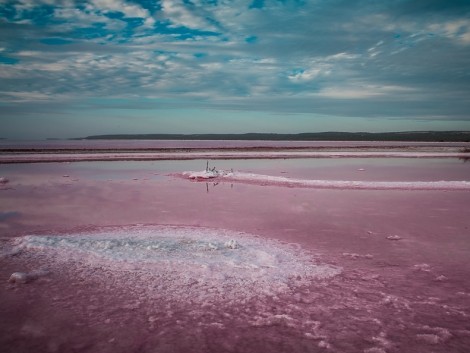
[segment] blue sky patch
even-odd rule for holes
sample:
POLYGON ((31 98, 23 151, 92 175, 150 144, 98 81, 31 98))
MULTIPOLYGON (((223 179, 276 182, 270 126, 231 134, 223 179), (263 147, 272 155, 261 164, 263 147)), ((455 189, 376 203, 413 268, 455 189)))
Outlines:
POLYGON ((18 63, 19 61, 18 59, 5 56, 0 55, 0 63, 2 64, 13 65, 18 63))
POLYGON ((64 45, 73 43, 73 41, 67 39, 59 38, 45 38, 40 40, 40 42, 47 45, 64 45))
POLYGON ((257 36, 249 36, 245 38, 245 42, 250 43, 254 43, 258 41, 258 40, 257 36))
POLYGON ((264 0, 253 0, 253 1, 250 6, 249 8, 251 9, 256 8, 256 9, 260 9, 264 7, 264 0))

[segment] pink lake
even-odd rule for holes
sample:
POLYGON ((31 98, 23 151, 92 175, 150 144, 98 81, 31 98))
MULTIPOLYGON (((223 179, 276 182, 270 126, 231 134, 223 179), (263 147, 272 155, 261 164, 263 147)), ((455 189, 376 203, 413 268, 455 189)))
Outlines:
MULTIPOLYGON (((470 190, 369 190, 304 188, 217 181, 193 182, 173 175, 189 170, 204 170, 205 160, 186 161, 43 163, 0 166, 0 176, 10 181, 0 186, 0 283, 0 351, 5 352, 352 352, 377 353, 467 352, 470 345, 470 190), (8 281, 15 271, 29 275, 25 283, 8 281)), ((398 182, 470 181, 470 163, 455 159, 348 158, 344 159, 240 160, 212 161, 211 166, 256 174, 303 179, 398 182)))

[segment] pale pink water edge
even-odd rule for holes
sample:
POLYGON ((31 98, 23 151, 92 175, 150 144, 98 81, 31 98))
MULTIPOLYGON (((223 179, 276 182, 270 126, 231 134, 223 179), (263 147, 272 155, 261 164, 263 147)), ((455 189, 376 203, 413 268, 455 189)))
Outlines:
MULTIPOLYGON (((0 191, 2 249, 7 249, 12 237, 34 234, 60 235, 64 233, 99 232, 99 227, 162 224, 254 234, 264 239, 297 244, 304 251, 312 252, 316 262, 342 269, 339 275, 306 283, 299 279, 286 282, 291 287, 274 295, 235 299, 210 296, 208 286, 202 287, 204 295, 183 301, 165 294, 174 287, 158 288, 147 275, 134 268, 118 273, 103 267, 51 262, 46 253, 31 257, 28 252, 1 256, 1 309, 0 345, 5 352, 365 352, 466 352, 470 344, 470 265, 469 215, 470 191, 356 190, 318 190, 224 183, 191 182, 166 175, 172 172, 202 169, 201 161, 190 162, 98 163, 1 166, 1 174, 11 180, 0 191), (7 282, 12 272, 37 270, 47 264, 50 274, 26 284, 11 284, 7 282)), ((367 161, 314 164, 307 167, 298 161, 239 161, 240 169, 251 172, 295 177, 358 180, 468 180, 468 164, 437 161, 410 163, 397 160, 389 162, 367 161)), ((236 162, 217 161, 220 167, 228 168, 236 162)), ((221 284, 230 281, 220 277, 221 284)))

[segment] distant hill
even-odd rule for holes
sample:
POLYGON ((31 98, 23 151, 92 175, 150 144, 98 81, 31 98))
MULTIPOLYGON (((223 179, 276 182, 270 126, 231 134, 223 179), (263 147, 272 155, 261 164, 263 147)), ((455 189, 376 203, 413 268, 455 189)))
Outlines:
POLYGON ((409 132, 392 132, 378 133, 356 132, 330 132, 310 133, 288 134, 262 133, 230 134, 123 134, 101 135, 90 136, 83 138, 76 138, 72 140, 141 140, 255 140, 278 141, 390 141, 447 142, 470 142, 470 131, 413 131, 409 132))

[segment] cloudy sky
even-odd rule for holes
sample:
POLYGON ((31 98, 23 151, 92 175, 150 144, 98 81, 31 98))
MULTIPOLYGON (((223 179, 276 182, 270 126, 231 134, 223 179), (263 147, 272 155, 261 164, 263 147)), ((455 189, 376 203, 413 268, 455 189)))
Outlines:
POLYGON ((454 130, 470 130, 470 0, 416 0, 111 0, 0 0, 0 137, 15 138, 77 137, 109 133, 212 133, 354 131, 454 130))

